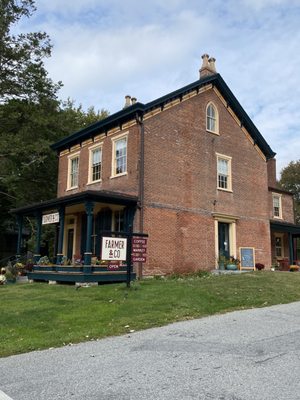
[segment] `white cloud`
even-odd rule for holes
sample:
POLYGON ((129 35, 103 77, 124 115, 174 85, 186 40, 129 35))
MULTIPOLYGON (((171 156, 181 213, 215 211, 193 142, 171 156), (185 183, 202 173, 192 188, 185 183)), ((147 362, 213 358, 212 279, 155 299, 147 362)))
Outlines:
POLYGON ((61 93, 63 98, 70 96, 85 106, 94 105, 98 108, 106 108, 113 112, 122 108, 125 94, 135 95, 142 102, 147 102, 198 79, 198 72, 201 62, 200 57, 205 51, 216 57, 218 70, 277 155, 278 164, 282 166, 299 157, 300 93, 300 78, 299 74, 300 56, 299 46, 300 40, 300 5, 298 0, 212 0, 208 2, 204 0, 153 0, 149 2, 134 0, 121 1, 93 0, 36 0, 38 12, 22 25, 29 30, 40 29, 48 32, 54 44, 53 55, 47 62, 49 73, 54 80, 62 80, 65 85, 61 93))

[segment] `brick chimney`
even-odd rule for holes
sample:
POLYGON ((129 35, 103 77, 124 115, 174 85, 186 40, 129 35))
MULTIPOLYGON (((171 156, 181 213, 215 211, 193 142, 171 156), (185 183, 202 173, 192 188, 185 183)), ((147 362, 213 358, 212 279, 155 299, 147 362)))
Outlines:
POLYGON ((123 108, 124 109, 130 106, 131 106, 131 97, 130 95, 126 95, 125 98, 125 104, 123 108))
POLYGON ((277 186, 276 173, 276 159, 274 158, 272 158, 267 161, 268 183, 268 186, 274 188, 278 187, 277 186))
POLYGON ((203 54, 202 57, 202 61, 203 59, 202 65, 199 71, 200 75, 200 79, 206 76, 212 75, 217 73, 216 70, 215 63, 216 59, 212 57, 210 57, 210 59, 208 54, 203 54))

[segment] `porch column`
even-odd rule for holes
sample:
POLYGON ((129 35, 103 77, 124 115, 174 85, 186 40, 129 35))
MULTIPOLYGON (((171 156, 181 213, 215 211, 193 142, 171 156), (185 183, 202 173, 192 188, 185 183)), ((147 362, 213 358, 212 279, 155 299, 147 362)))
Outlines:
POLYGON ((16 256, 17 260, 19 260, 21 255, 21 248, 22 240, 23 222, 23 216, 21 215, 17 215, 18 234, 17 247, 17 252, 16 256))
POLYGON ((85 204, 85 208, 87 216, 87 221, 86 242, 86 246, 84 254, 84 265, 89 266, 91 265, 92 247, 92 233, 93 217, 94 203, 92 202, 86 202, 85 204))
POLYGON ((41 230, 42 232, 42 215, 41 211, 37 211, 35 215, 36 215, 36 238, 35 249, 35 253, 33 257, 34 263, 37 263, 41 256, 40 252, 41 230))
POLYGON ((290 265, 293 265, 294 259, 294 255, 293 242, 293 238, 291 233, 289 231, 288 235, 289 247, 289 259, 290 265))
POLYGON ((58 238, 57 251, 56 264, 60 264, 62 260, 63 254, 63 249, 64 233, 64 229, 65 211, 65 207, 63 206, 59 208, 59 234, 58 238))

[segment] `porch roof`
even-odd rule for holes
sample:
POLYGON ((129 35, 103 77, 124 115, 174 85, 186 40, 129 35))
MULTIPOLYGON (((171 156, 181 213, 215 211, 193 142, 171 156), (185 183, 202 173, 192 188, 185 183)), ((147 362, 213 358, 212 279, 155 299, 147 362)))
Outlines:
POLYGON ((300 225, 293 224, 289 223, 275 221, 271 220, 273 221, 270 221, 270 227, 272 231, 282 232, 289 233, 296 235, 300 237, 300 225))
POLYGON ((86 191, 41 202, 18 208, 11 210, 11 213, 19 215, 28 216, 34 216, 38 212, 54 209, 58 208, 62 206, 66 206, 83 203, 87 201, 106 203, 107 204, 111 203, 119 205, 135 206, 137 203, 139 197, 135 196, 117 192, 103 191, 98 191, 90 190, 86 191))

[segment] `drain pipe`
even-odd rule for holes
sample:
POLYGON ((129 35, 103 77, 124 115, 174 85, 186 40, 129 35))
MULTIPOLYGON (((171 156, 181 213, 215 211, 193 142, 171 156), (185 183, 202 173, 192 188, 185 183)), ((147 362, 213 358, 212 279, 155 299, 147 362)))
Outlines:
MULTIPOLYGON (((145 147, 144 132, 144 128, 143 115, 138 115, 137 113, 136 117, 136 121, 139 127, 140 135, 140 150, 139 181, 138 196, 139 218, 139 232, 143 234, 144 226, 144 159, 145 147)), ((138 277, 142 279, 142 263, 138 263, 138 277)))

